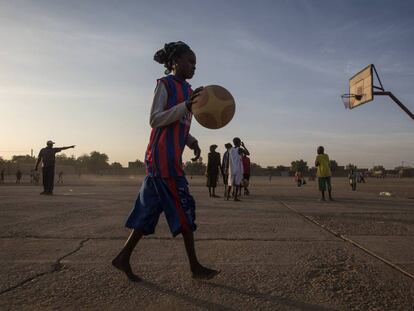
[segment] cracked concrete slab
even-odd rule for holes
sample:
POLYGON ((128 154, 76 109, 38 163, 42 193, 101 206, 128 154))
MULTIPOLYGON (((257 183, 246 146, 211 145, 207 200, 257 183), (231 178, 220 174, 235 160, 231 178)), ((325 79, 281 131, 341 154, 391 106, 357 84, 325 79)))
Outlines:
POLYGON ((0 273, 2 281, 0 285, 0 295, 5 291, 11 290, 38 277, 54 271, 59 260, 61 258, 77 249, 81 241, 72 240, 50 239, 22 239, 0 238, 0 247, 2 251, 0 254, 0 273))
MULTIPOLYGON (((129 232, 122 225, 134 202, 141 179, 131 178, 103 177, 79 182, 72 180, 68 185, 57 187, 55 197, 38 196, 39 188, 26 186, 0 186, 0 246, 7 251, 0 253, 0 277, 9 279, 4 288, 16 287, 0 295, 0 310, 82 309, 151 310, 347 310, 351 309, 372 310, 409 310, 414 304, 414 280, 306 219, 303 215, 316 219, 333 230, 351 238, 412 272, 413 265, 409 258, 414 258, 410 233, 414 226, 410 217, 414 212, 414 202, 402 197, 387 199, 378 198, 375 188, 384 186, 370 179, 365 191, 362 184, 357 193, 350 192, 344 179, 332 179, 338 201, 326 204, 317 203, 316 183, 311 183, 298 190, 291 179, 275 177, 270 185, 266 178, 252 177, 251 195, 237 202, 208 198, 204 178, 189 179, 192 193, 197 201, 197 219, 196 246, 200 261, 222 270, 218 277, 208 281, 195 281, 190 276, 182 238, 172 238, 162 214, 155 235, 142 240, 133 256, 132 266, 145 279, 139 283, 132 283, 110 265, 110 261, 122 246, 129 232), (284 206, 281 202, 286 202, 301 214, 284 206)), ((407 192, 407 181, 398 192, 398 182, 391 181, 389 187, 401 195, 407 192)))
POLYGON ((191 279, 181 239, 171 240, 143 240, 132 261, 135 269, 144 278, 143 282, 134 284, 127 281, 124 275, 110 266, 110 261, 119 248, 119 241, 96 240, 88 242, 77 252, 62 261, 65 267, 61 271, 37 279, 14 292, 3 295, 2 299, 9 301, 8 308, 12 309, 16 307, 43 309, 51 305, 58 305, 63 308, 93 308, 104 303, 108 308, 156 310, 153 308, 170 306, 173 310, 181 308, 193 308, 211 310, 253 310, 258 308, 288 310, 335 310, 337 305, 346 302, 349 309, 374 309, 386 306, 391 310, 403 310, 409 307, 411 303, 409 297, 413 294, 410 280, 399 277, 396 271, 378 262, 373 258, 362 252, 357 252, 343 242, 258 242, 254 243, 242 241, 230 242, 205 241, 196 245, 201 262, 208 264, 221 269, 221 274, 211 281, 199 282, 191 279))
POLYGON ((388 259, 399 266, 403 266, 407 267, 407 271, 414 275, 414 256, 413 258, 414 250, 414 236, 350 236, 350 238, 367 247, 374 252, 379 255, 383 257, 388 259))

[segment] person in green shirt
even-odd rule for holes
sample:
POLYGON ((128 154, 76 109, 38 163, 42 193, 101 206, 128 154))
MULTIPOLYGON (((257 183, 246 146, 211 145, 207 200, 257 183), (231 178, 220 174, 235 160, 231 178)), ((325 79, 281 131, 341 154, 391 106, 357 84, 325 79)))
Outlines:
POLYGON ((326 201, 325 196, 325 191, 328 190, 329 198, 332 202, 333 200, 331 193, 332 188, 331 185, 331 173, 329 156, 324 153, 324 147, 320 145, 317 149, 317 154, 315 162, 315 166, 317 167, 317 174, 319 186, 320 191, 322 196, 320 200, 322 201, 326 201))

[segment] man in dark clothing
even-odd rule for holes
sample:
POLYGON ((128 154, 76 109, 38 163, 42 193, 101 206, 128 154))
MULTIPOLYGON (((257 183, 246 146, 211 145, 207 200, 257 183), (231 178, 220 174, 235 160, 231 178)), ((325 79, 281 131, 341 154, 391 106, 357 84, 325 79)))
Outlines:
POLYGON ((55 167, 55 154, 63 150, 76 147, 74 145, 66 147, 54 148, 53 147, 54 142, 50 140, 47 143, 47 147, 40 150, 35 168, 36 172, 41 161, 43 162, 42 170, 43 178, 43 184, 44 190, 41 194, 49 195, 53 194, 55 167))
POLYGON ((221 173, 223 177, 223 171, 221 166, 220 153, 216 152, 217 145, 211 145, 210 148, 210 152, 208 155, 208 160, 206 173, 207 181, 207 186, 209 190, 209 196, 215 198, 220 197, 215 194, 215 189, 217 185, 218 176, 219 170, 221 173))
POLYGON ((20 169, 18 169, 16 173, 16 183, 20 183, 19 184, 21 183, 22 173, 20 169))

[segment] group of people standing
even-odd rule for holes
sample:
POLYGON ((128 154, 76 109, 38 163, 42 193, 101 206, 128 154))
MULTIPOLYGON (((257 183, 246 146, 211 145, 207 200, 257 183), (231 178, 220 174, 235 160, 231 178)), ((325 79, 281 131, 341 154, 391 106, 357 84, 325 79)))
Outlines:
POLYGON ((240 138, 236 137, 233 140, 233 145, 227 142, 224 146, 226 150, 223 155, 223 158, 221 159, 220 153, 216 152, 218 145, 211 145, 206 169, 207 185, 210 197, 219 197, 215 192, 219 177, 219 172, 223 176, 224 194, 225 199, 229 200, 231 195, 235 201, 240 201, 241 189, 244 188, 244 194, 248 196, 249 192, 248 188, 250 177, 250 161, 249 156, 250 154, 245 145, 240 138))

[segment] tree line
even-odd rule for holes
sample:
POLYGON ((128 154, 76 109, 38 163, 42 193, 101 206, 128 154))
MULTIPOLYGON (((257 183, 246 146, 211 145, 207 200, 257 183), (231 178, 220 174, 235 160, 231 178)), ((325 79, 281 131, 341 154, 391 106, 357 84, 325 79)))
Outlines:
MULTIPOLYGON (((87 173, 100 174, 119 171, 129 169, 139 173, 145 173, 145 163, 138 159, 129 163, 128 168, 124 168, 119 162, 114 162, 110 163, 108 155, 97 151, 92 151, 91 153, 82 155, 78 157, 68 156, 64 154, 60 154, 56 156, 56 166, 64 166, 73 167, 76 172, 81 173, 87 173)), ((315 174, 316 168, 308 165, 308 163, 302 159, 291 162, 291 166, 283 166, 283 165, 263 167, 256 163, 251 162, 251 175, 266 176, 271 175, 275 176, 293 173, 299 171, 303 174, 315 174)), ((36 162, 36 158, 29 155, 14 155, 11 160, 6 160, 0 157, 0 169, 5 168, 9 168, 9 170, 14 170, 20 167, 34 166, 36 162)), ((201 157, 197 162, 188 161, 182 165, 187 175, 204 175, 206 171, 206 165, 201 157)), ((330 160, 331 168, 333 173, 338 170, 339 164, 334 160, 330 160)), ((386 171, 382 165, 376 165, 370 170, 377 171, 386 171)), ((358 169, 356 165, 350 163, 343 167, 347 170, 354 169, 358 169)), ((394 168, 399 170, 399 167, 394 168)))
MULTIPOLYGON (((109 163, 109 157, 105 153, 101 153, 97 151, 94 151, 89 154, 85 154, 78 157, 70 156, 63 154, 56 155, 56 166, 66 166, 73 167, 76 172, 102 173, 103 172, 112 169, 118 169, 123 168, 121 164, 117 162, 109 163)), ((0 167, 5 168, 17 169, 21 167, 34 167, 36 163, 37 158, 29 155, 15 155, 9 160, 5 160, 0 156, 0 167)))

